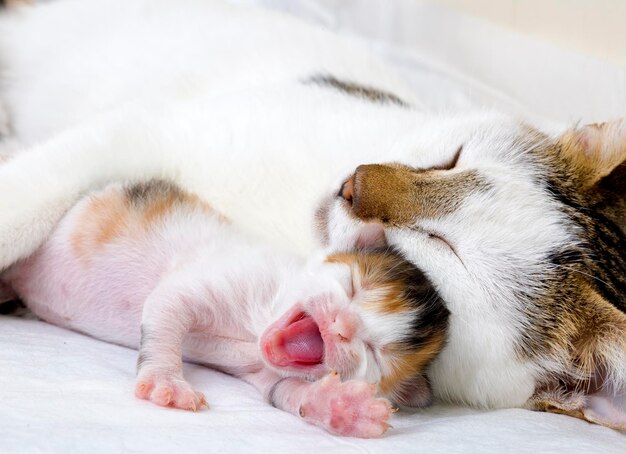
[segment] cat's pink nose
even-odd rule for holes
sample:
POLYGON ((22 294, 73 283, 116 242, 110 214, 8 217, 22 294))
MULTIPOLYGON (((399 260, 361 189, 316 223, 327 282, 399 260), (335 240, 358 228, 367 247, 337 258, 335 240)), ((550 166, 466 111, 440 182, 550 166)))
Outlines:
POLYGON ((342 198, 351 203, 353 198, 354 186, 355 175, 353 174, 350 178, 343 183, 337 195, 342 198))
POLYGON ((347 341, 351 340, 355 333, 356 329, 356 323, 354 319, 350 314, 342 313, 338 313, 330 324, 328 329, 330 333, 338 337, 340 341, 347 341))

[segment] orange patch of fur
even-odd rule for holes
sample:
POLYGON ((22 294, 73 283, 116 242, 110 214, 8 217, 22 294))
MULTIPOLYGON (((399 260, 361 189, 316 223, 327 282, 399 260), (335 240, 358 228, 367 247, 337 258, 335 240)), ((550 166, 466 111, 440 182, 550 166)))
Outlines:
POLYGON ((73 250, 78 257, 88 258, 90 251, 95 250, 113 241, 120 236, 146 232, 157 222, 173 212, 177 208, 184 207, 211 212, 221 222, 228 222, 227 218, 212 210, 210 206, 195 195, 187 193, 168 183, 159 181, 154 181, 142 184, 142 190, 148 190, 143 198, 133 200, 127 188, 117 186, 107 189, 101 194, 92 197, 76 222, 77 227, 71 239, 73 250), (149 193, 150 188, 155 191, 149 193))
POLYGON ((370 297, 366 293, 364 304, 366 308, 372 309, 381 313, 392 314, 408 313, 411 309, 410 305, 403 296, 404 290, 404 285, 400 282, 395 281, 378 287, 380 293, 384 293, 384 297, 377 297, 378 293, 371 295, 377 298, 370 297))
POLYGON ((151 200, 149 202, 145 208, 143 214, 143 223, 145 227, 148 227, 155 222, 161 219, 172 211, 174 206, 181 203, 194 203, 196 200, 188 200, 193 197, 185 194, 173 193, 170 192, 162 197, 151 200))
POLYGON ((401 280, 394 279, 393 274, 394 265, 402 260, 396 256, 383 254, 357 254, 341 253, 325 259, 330 263, 344 263, 351 267, 358 267, 361 284, 361 288, 365 293, 363 300, 364 307, 386 313, 398 313, 410 311, 410 306, 403 296, 405 285, 401 280))
POLYGON ((72 237, 71 243, 76 255, 80 257, 84 257, 88 256, 90 250, 103 245, 111 241, 123 231, 128 225, 131 210, 126 203, 122 190, 117 188, 107 190, 103 195, 91 199, 76 222, 77 229, 72 237))
POLYGON ((427 364, 441 351, 446 336, 442 333, 431 338, 429 342, 418 349, 406 350, 401 346, 389 346, 389 351, 395 356, 394 360, 388 362, 391 370, 383 376, 379 384, 379 390, 384 395, 388 395, 402 383, 410 379, 416 375, 422 373, 427 364))

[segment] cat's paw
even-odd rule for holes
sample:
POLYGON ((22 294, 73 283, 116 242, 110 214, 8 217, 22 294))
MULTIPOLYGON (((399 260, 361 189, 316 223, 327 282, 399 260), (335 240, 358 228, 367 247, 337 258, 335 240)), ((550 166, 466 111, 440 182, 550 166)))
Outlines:
POLYGON ((376 397, 376 386, 360 380, 341 381, 338 373, 332 373, 315 383, 300 407, 300 415, 306 420, 322 427, 335 434, 365 438, 380 437, 390 426, 387 422, 392 412, 389 402, 385 399, 376 397))
POLYGON ((194 411, 198 410, 203 406, 208 407, 203 394, 194 390, 184 379, 167 374, 152 373, 150 374, 141 374, 137 379, 135 387, 135 394, 137 398, 148 400, 160 406, 168 406, 186 410, 194 411))

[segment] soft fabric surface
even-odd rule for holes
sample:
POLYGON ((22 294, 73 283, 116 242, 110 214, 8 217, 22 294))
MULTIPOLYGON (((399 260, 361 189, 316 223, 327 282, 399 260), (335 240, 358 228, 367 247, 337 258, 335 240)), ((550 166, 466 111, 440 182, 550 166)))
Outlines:
MULTIPOLYGON (((190 382, 205 394, 211 408, 194 413, 161 408, 133 397, 136 352, 55 327, 42 322, 11 317, 0 317, 0 452, 142 452, 157 453, 186 452, 272 452, 276 453, 349 452, 510 453, 626 453, 626 435, 572 418, 517 409, 481 412, 461 407, 439 406, 412 413, 400 412, 390 421, 394 427, 382 440, 363 440, 335 437, 265 403, 255 389, 239 380, 202 367, 188 365, 184 371, 190 382)), ((343 0, 339 8, 339 2, 323 1, 238 0, 245 3, 261 3, 287 10, 339 30, 370 35, 372 49, 395 64, 431 107, 437 109, 462 110, 481 105, 489 105, 524 114, 538 110, 478 80, 470 79, 437 63, 436 45, 421 54, 409 48, 395 22, 382 19, 401 16, 400 6, 409 2, 375 2, 378 7, 368 15, 362 1, 343 0)), ((423 8, 419 23, 442 20, 441 11, 423 8)), ((547 121, 566 121, 570 118, 564 113, 547 121)), ((593 93, 582 91, 581 96, 593 97, 593 93)), ((440 54, 442 62, 451 56, 440 54)), ((448 27, 451 19, 444 14, 448 27)), ((511 38, 503 35, 504 43, 511 38)))
POLYGON ((205 394, 211 408, 195 413, 163 408, 135 399, 132 394, 136 357, 136 351, 108 344, 38 321, 4 317, 0 321, 0 394, 0 452, 147 452, 151 453, 198 452, 350 453, 354 452, 503 453, 569 452, 617 454, 625 453, 626 435, 568 417, 522 410, 505 410, 480 412, 468 409, 438 406, 413 413, 397 413, 391 420, 393 427, 383 439, 369 440, 335 437, 265 403, 254 388, 232 377, 198 366, 188 365, 184 371, 190 382, 205 394))

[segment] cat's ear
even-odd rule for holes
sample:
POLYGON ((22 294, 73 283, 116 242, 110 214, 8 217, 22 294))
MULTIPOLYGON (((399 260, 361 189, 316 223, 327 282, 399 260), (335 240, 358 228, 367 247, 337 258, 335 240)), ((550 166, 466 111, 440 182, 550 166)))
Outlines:
POLYGON ((614 121, 598 124, 590 124, 567 131, 558 139, 561 155, 567 160, 586 188, 591 188, 626 163, 626 118, 614 121))
POLYGON ((604 123, 588 125, 568 131, 558 141, 560 154, 582 185, 582 196, 586 199, 588 204, 609 218, 626 233, 626 119, 604 123))
POLYGON ((399 384, 393 393, 393 400, 395 404, 402 407, 419 408, 428 406, 432 401, 432 393, 430 385, 426 377, 422 375, 417 375, 399 384))

